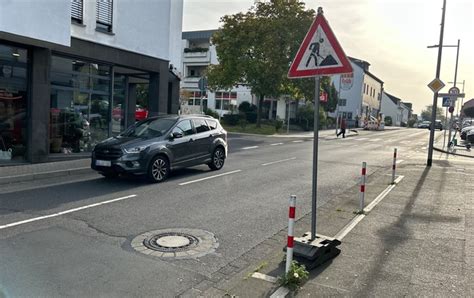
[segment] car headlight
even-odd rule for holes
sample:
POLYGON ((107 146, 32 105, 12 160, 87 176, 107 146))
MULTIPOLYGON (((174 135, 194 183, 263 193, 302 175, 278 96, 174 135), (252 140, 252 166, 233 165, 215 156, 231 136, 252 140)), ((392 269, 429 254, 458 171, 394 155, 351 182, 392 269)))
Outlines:
POLYGON ((124 150, 125 152, 130 154, 131 153, 139 153, 147 149, 149 147, 147 146, 136 146, 138 147, 125 148, 124 150))

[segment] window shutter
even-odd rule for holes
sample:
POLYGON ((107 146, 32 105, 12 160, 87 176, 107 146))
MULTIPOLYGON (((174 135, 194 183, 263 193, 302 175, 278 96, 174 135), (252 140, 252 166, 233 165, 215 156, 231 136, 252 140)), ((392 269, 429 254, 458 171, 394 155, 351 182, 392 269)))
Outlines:
POLYGON ((97 0, 97 11, 96 22, 101 25, 105 27, 110 31, 111 31, 112 23, 112 16, 113 0, 97 0))
POLYGON ((83 0, 71 0, 71 19, 80 23, 82 23, 83 17, 83 0))

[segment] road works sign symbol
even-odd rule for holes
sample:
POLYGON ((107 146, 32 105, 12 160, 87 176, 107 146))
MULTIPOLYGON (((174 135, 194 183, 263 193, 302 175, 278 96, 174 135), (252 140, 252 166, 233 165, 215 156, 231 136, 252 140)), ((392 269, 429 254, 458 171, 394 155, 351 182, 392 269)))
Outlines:
POLYGON ((441 90, 445 85, 440 79, 436 78, 428 84, 428 86, 433 92, 437 92, 441 90))
POLYGON ((288 78, 297 78, 312 77, 322 75, 326 75, 348 73, 352 72, 352 67, 344 52, 336 38, 323 14, 318 13, 299 49, 296 56, 291 65, 288 74, 288 78))

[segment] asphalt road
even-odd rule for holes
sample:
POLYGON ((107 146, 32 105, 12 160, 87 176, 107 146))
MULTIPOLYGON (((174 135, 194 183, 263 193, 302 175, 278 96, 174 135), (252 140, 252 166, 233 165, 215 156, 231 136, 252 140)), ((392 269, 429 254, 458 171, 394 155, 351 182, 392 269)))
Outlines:
MULTIPOLYGON (((140 179, 126 178, 107 180, 92 172, 88 174, 40 180, 4 186, 0 198, 0 297, 39 296, 176 296, 210 277, 253 247, 287 226, 288 198, 291 193, 297 195, 297 218, 311 211, 312 137, 266 137, 229 135, 230 154, 223 169, 215 172, 201 166, 175 172, 166 183, 148 184, 140 179), (214 233, 219 245, 215 252, 199 258, 186 260, 164 259, 144 255, 135 251, 130 244, 133 238, 145 232, 169 228, 185 228, 200 229, 214 233), (8 223, 18 225, 5 227, 8 223)), ((401 163, 417 159, 426 159, 426 147, 429 131, 414 128, 381 132, 365 132, 345 138, 323 137, 319 140, 318 206, 323 204, 336 194, 343 193, 358 182, 361 162, 367 161, 369 175, 373 172, 390 174, 393 150, 397 146, 401 163)))

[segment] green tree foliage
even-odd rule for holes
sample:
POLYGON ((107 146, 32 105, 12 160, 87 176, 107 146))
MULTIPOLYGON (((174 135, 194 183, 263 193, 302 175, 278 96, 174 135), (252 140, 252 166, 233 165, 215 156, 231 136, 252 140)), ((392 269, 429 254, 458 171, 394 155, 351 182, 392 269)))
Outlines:
MULTIPOLYGON (((421 116, 423 121, 431 121, 432 109, 433 105, 428 105, 423 111, 422 109, 421 116)), ((443 109, 438 107, 437 106, 436 113, 436 119, 444 122, 445 118, 445 117, 443 114, 443 109)))
POLYGON ((249 86, 258 98, 257 128, 260 124, 262 107, 265 96, 277 97, 283 94, 288 94, 294 98, 304 98, 309 89, 303 88, 313 80, 296 80, 290 81, 287 77, 288 68, 298 49, 315 15, 314 10, 305 10, 304 3, 294 0, 273 0, 269 2, 259 2, 250 8, 248 12, 225 16, 221 18, 222 26, 213 36, 212 41, 216 48, 219 64, 210 66, 207 71, 208 85, 211 90, 229 89, 236 85, 244 83, 249 86))

